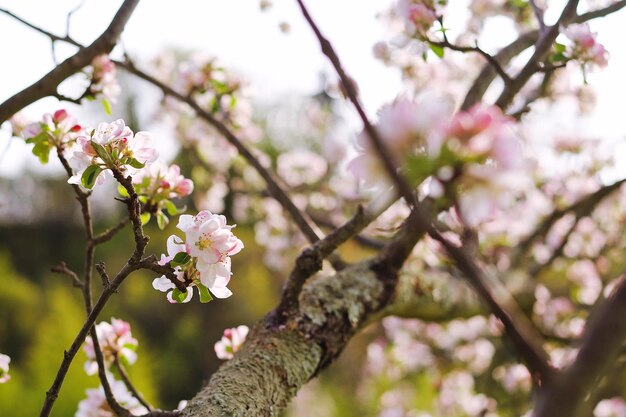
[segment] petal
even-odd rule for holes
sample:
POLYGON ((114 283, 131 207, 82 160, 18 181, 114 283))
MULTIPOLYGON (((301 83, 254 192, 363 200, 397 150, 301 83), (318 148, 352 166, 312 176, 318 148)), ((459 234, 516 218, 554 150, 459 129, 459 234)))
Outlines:
POLYGON ((152 283, 153 288, 162 292, 166 292, 175 288, 177 287, 165 276, 163 276, 159 278, 155 278, 152 283))

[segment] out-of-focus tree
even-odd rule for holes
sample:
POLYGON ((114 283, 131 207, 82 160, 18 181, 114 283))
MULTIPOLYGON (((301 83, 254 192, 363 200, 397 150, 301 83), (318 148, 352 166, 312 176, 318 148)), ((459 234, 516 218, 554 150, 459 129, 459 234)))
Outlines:
MULTIPOLYGON (((301 0, 294 0, 336 74, 336 81, 312 98, 254 114, 247 82, 209 54, 165 50, 150 64, 134 62, 127 50, 119 60, 113 51, 139 0, 125 0, 105 31, 89 45, 46 30, 4 9, 0 11, 56 43, 72 44, 78 51, 36 82, 0 104, 0 123, 8 120, 14 136, 25 139, 41 164, 61 163, 68 184, 61 194, 45 190, 33 180, 19 179, 32 190, 27 199, 15 193, 2 204, 1 218, 51 219, 60 204, 70 206, 85 232, 80 237, 69 223, 50 249, 36 238, 12 240, 14 266, 1 264, 6 282, 0 307, 3 316, 0 364, 0 410, 15 410, 24 402, 48 417, 60 395, 57 412, 79 416, 277 416, 305 385, 335 361, 364 326, 379 323, 379 334, 370 337, 355 386, 333 394, 317 380, 302 390, 288 411, 292 415, 462 416, 626 416, 621 354, 626 336, 626 285, 623 281, 626 203, 610 143, 570 132, 537 133, 536 125, 554 123, 562 103, 575 103, 580 118, 594 106, 589 78, 609 64, 609 55, 588 24, 623 9, 626 1, 549 4, 536 1, 472 1, 462 27, 448 27, 452 4, 427 0, 399 0, 380 16, 393 34, 372 47, 375 57, 401 73, 406 89, 370 120, 359 97, 359 88, 301 0), (97 99, 109 115, 135 80, 142 80, 163 95, 155 115, 181 146, 175 164, 159 159, 151 132, 138 131, 134 115, 88 127, 62 108, 51 109, 38 120, 26 120, 20 110, 46 96, 78 105, 97 99), (192 328, 216 323, 211 314, 243 315, 244 310, 266 313, 251 329, 242 324, 224 330, 220 341, 192 328), (152 406, 157 389, 168 404, 184 392, 174 382, 187 375, 197 383, 197 395, 168 412, 152 406), (484 26, 493 18, 506 19, 518 35, 508 46, 483 37, 484 26), (345 145, 346 125, 341 121, 348 105, 362 123, 354 150, 345 145), (42 260, 54 249, 61 259, 45 267, 69 280, 50 285, 51 275, 27 282, 19 273, 43 275, 42 260), (206 353, 213 342, 216 356, 225 361, 201 388, 206 353), (152 288, 163 293, 160 307, 147 299, 143 277, 152 276, 152 288), (167 346, 169 357, 158 361, 151 346, 139 351, 139 340, 167 346), (85 84, 80 94, 69 97, 57 87, 65 81, 85 84), (132 331, 126 313, 146 324, 144 336, 132 331), (64 241, 81 239, 81 249, 64 253, 64 241), (102 386, 83 391, 96 373, 102 386), (281 290, 277 300, 272 300, 272 285, 281 290), (11 315, 28 304, 27 315, 11 315), (135 368, 141 356, 151 364, 135 368), (133 80, 120 84, 119 72, 133 80), (15 347, 29 345, 27 354, 15 347)), ((263 11, 273 5, 262 0, 263 11)))

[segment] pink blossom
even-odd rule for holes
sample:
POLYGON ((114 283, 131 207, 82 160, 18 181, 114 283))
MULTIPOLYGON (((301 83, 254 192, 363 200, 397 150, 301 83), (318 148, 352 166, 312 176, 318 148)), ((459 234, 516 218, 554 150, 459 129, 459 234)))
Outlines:
MULTIPOLYGON (((227 225, 225 217, 205 210, 200 212, 196 216, 186 215, 181 215, 177 227, 185 233, 187 242, 185 244, 179 237, 172 235, 168 240, 168 255, 162 255, 159 263, 163 265, 172 261, 178 253, 186 253, 192 258, 183 265, 176 265, 175 270, 178 279, 187 286, 188 291, 183 302, 188 302, 192 296, 192 287, 197 286, 201 291, 204 286, 217 298, 226 298, 231 296, 232 292, 227 288, 231 275, 231 256, 241 251, 244 247, 243 242, 232 233, 233 226, 227 225)), ((176 287, 167 277, 163 276, 153 281, 153 287, 160 291, 168 293, 168 301, 175 302, 172 297, 172 292, 176 287)))
POLYGON ((244 325, 237 326, 239 327, 225 329, 221 340, 217 342, 214 347, 216 355, 219 359, 232 359, 241 346, 245 341, 249 331, 248 327, 244 325))
MULTIPOLYGON (((518 140, 513 131, 514 120, 503 114, 500 108, 496 106, 488 106, 477 104, 468 110, 456 113, 442 135, 446 138, 446 143, 454 152, 466 157, 481 157, 490 158, 504 168, 515 168, 521 165, 521 148, 518 140)), ((434 144, 430 144, 431 151, 439 151, 434 144)))
POLYGON ((68 179, 68 183, 81 185, 84 172, 89 166, 98 165, 103 169, 94 180, 96 185, 102 184, 107 176, 112 176, 111 163, 116 168, 135 176, 142 168, 135 168, 137 163, 146 165, 155 161, 159 155, 152 145, 152 135, 147 132, 138 132, 134 134, 121 118, 111 123, 101 123, 89 136, 83 135, 77 138, 79 149, 74 150, 69 162, 70 166, 75 174, 68 179), (102 147, 109 157, 104 161, 97 153, 92 142, 102 147))
POLYGON ((5 383, 10 380, 9 369, 9 365, 11 361, 11 358, 7 355, 4 354, 0 354, 0 383, 5 383))
POLYGON ((158 160, 141 170, 138 174, 133 176, 133 182, 138 193, 143 193, 152 197, 152 200, 163 198, 170 199, 184 197, 192 193, 194 187, 193 182, 180 174, 180 167, 175 164, 169 166, 161 160, 158 160))
POLYGON ((69 143, 75 140, 81 132, 82 128, 77 119, 72 116, 64 109, 56 110, 53 114, 48 113, 44 114, 40 122, 31 123, 25 126, 21 126, 24 121, 21 115, 15 115, 17 125, 14 128, 15 131, 19 130, 24 139, 29 139, 34 137, 43 132, 45 132, 52 146, 61 146, 69 143))
POLYGON ((626 417, 626 403, 623 398, 619 397, 612 397, 612 398, 601 400, 596 406, 593 411, 593 417, 626 417))
MULTIPOLYGON (((78 410, 73 417, 113 417, 116 415, 111 409, 107 402, 104 390, 101 386, 95 389, 86 389, 87 397, 78 404, 78 410)), ((115 398, 120 405, 125 408, 133 415, 139 415, 146 414, 148 411, 128 390, 123 382, 114 380, 109 376, 109 383, 112 392, 115 398)))
POLYGON ((177 227, 185 233, 190 255, 196 257, 205 264, 213 264, 224 261, 228 257, 236 254, 244 248, 243 243, 232 232, 233 226, 227 225, 225 216, 214 214, 204 209, 195 216, 187 215, 181 215, 177 227))
MULTIPOLYGON (((109 367, 116 359, 123 360, 129 364, 133 364, 137 358, 136 350, 138 343, 136 339, 132 337, 131 331, 129 323, 119 319, 112 318, 111 323, 105 322, 101 322, 95 326, 99 345, 104 357, 105 366, 109 367)), ((86 354, 88 359, 85 365, 85 370, 88 375, 92 375, 96 373, 98 369, 92 337, 87 337, 84 348, 86 354)))
POLYGON ((407 32, 412 35, 417 34, 423 35, 433 24, 438 17, 432 7, 419 0, 399 0, 395 7, 398 14, 404 21, 407 32))
MULTIPOLYGON (((419 96, 415 101, 403 96, 399 97, 390 104, 383 106, 379 112, 379 120, 376 127, 382 140, 391 153, 402 159, 414 153, 425 146, 430 137, 448 117, 450 108, 448 101, 443 98, 434 96, 428 93, 419 96)), ((366 187, 371 188, 387 183, 388 177, 384 166, 367 133, 363 131, 357 137, 357 148, 359 155, 349 162, 347 167, 355 177, 363 181, 366 187)))
POLYGON ((567 53, 571 58, 576 59, 583 63, 591 63, 603 68, 608 64, 608 53, 602 44, 598 43, 596 39, 597 34, 592 32, 588 24, 585 23, 581 24, 572 24, 567 26, 563 32, 573 43, 568 49, 567 53))
POLYGON ((90 90, 92 94, 96 95, 100 94, 113 102, 115 102, 121 91, 121 89, 116 78, 116 69, 115 65, 106 54, 102 54, 93 59, 91 63, 92 69, 90 90))

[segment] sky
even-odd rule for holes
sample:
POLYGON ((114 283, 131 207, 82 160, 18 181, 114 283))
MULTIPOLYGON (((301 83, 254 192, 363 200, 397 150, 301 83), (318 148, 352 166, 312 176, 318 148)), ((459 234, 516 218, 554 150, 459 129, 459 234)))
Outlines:
MULTIPOLYGON (((312 93, 320 88, 320 72, 333 74, 314 37, 300 14, 295 1, 277 0, 269 11, 260 13, 258 0, 178 0, 174 2, 162 0, 143 0, 137 7, 122 36, 123 48, 138 62, 149 60, 165 47, 205 50, 251 81, 255 97, 270 102, 287 94, 312 93), (285 34, 278 28, 282 22, 290 26, 289 34, 285 34)), ((390 35, 385 27, 375 16, 393 4, 391 0, 309 0, 307 4, 325 35, 331 40, 349 73, 357 81, 367 112, 372 116, 382 104, 391 100, 403 91, 397 71, 385 67, 372 57, 372 45, 390 35)), ((67 12, 82 3, 71 19, 70 36, 87 45, 106 28, 122 1, 72 0, 0 0, 0 6, 54 33, 65 35, 67 12)), ((0 14, 0 47, 4 56, 0 86, 0 103, 37 79, 54 67, 49 39, 0 14)), ((593 75, 590 80, 598 91, 598 108, 588 128, 594 134, 621 138, 625 131, 621 123, 623 108, 621 104, 624 91, 623 75, 626 71, 626 53, 622 53, 624 11, 592 27, 600 32, 599 39, 612 52, 610 66, 601 73, 593 75)), ((28 154, 27 145, 11 139, 8 150, 0 162, 0 175, 15 176, 25 164, 37 163, 28 154)), ((55 99, 44 99, 28 108, 25 113, 34 119, 59 107, 55 99)), ((59 61, 74 53, 74 49, 59 43, 55 52, 59 61)), ((9 136, 7 126, 0 133, 0 155, 5 151, 9 136)), ((494 38, 507 36, 507 28, 495 25, 491 29, 494 38)), ((466 3, 459 0, 451 0, 450 8, 458 7, 466 3)))

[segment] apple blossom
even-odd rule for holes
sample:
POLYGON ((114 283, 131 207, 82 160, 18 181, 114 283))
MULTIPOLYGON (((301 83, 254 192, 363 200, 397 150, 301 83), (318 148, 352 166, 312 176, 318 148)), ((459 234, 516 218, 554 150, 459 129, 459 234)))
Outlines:
POLYGON ((599 402, 596 406, 593 411, 593 417, 626 417, 626 403, 622 397, 611 397, 613 398, 604 399, 599 402))
POLYGON ((437 18, 433 5, 427 0, 399 0, 396 5, 396 13, 404 20, 406 32, 410 35, 424 35, 431 27, 437 18))
MULTIPOLYGON (((138 341, 132 337, 131 331, 129 323, 119 319, 112 318, 111 323, 105 322, 101 322, 95 326, 99 345, 104 357, 105 366, 108 368, 114 362, 116 358, 130 365, 134 364, 137 358, 136 352, 138 341)), ((85 342, 84 349, 88 359, 84 366, 85 370, 88 375, 94 375, 98 370, 92 338, 88 336, 85 342)))
POLYGON ((239 327, 225 329, 222 337, 220 341, 216 342, 214 348, 216 355, 219 359, 232 359, 241 346, 245 341, 249 331, 248 327, 244 325, 237 326, 239 327))
POLYGON ((26 142, 34 144, 32 151, 33 154, 39 157, 41 163, 48 163, 50 150, 55 147, 60 148, 64 153, 68 153, 76 139, 82 132, 82 127, 78 124, 77 120, 64 109, 56 110, 53 114, 48 113, 44 114, 41 122, 32 123, 25 126, 18 126, 21 122, 17 123, 14 127, 15 133, 19 132, 26 142))
MULTIPOLYGON (((104 390, 101 385, 100 387, 86 390, 87 398, 79 402, 77 411, 73 417, 113 417, 117 415, 110 408, 105 395, 104 390)), ((124 382, 115 380, 109 377, 109 383, 113 395, 118 403, 123 407, 129 411, 131 415, 142 415, 149 412, 128 390, 124 382)))
MULTIPOLYGON (((422 94, 415 101, 403 96, 399 97, 390 104, 383 106, 379 112, 379 120, 376 126, 382 140, 393 155, 404 160, 416 152, 424 149, 429 137, 446 119, 450 111, 449 103, 445 98, 435 97, 430 94, 422 94)), ((373 188, 385 183, 388 177, 383 165, 367 133, 363 131, 357 137, 357 148, 360 155, 350 161, 347 167, 357 178, 363 181, 366 187, 373 188)))
POLYGON ((94 58, 91 63, 91 84, 89 88, 90 91, 94 96, 101 95, 106 99, 116 102, 121 90, 116 78, 116 69, 115 65, 105 53, 94 58))
POLYGON ((111 169, 117 169, 132 175, 136 173, 147 164, 154 162, 159 155, 152 145, 152 135, 147 132, 138 132, 134 135, 130 128, 126 126, 122 118, 110 123, 100 123, 97 128, 88 135, 79 136, 76 140, 81 149, 74 150, 72 157, 68 161, 75 174, 67 181, 71 184, 82 185, 86 188, 92 188, 97 184, 102 184, 106 175, 111 175, 111 169))
POLYGON ((230 231, 234 226, 226 225, 226 217, 203 210, 195 216, 187 215, 181 215, 177 227, 186 234, 186 244, 177 236, 171 235, 167 243, 168 254, 161 257, 160 264, 164 265, 168 263, 173 267, 177 278, 188 289, 184 294, 165 276, 153 280, 153 287, 158 290, 167 293, 167 297, 170 302, 187 302, 191 299, 194 286, 198 288, 201 302, 207 302, 211 300, 209 292, 218 298, 226 298, 233 294, 227 287, 231 274, 231 256, 236 254, 244 248, 243 243, 230 231))
POLYGON ((566 51, 567 55, 573 59, 577 59, 583 64, 589 63, 594 64, 602 68, 607 66, 608 62, 608 53, 602 44, 598 43, 596 39, 597 34, 592 32, 588 24, 585 23, 581 24, 571 24, 566 27, 563 32, 573 44, 566 51))
MULTIPOLYGON (((176 198, 181 198, 190 195, 193 190, 194 186, 193 182, 180 174, 180 169, 178 165, 172 164, 170 167, 161 160, 157 160, 144 168, 131 178, 140 201, 144 204, 144 215, 150 216, 152 214, 156 214, 158 226, 162 229, 170 222, 165 212, 171 216, 175 215, 184 210, 179 210, 170 200, 176 198)), ((127 196, 127 191, 120 185, 119 190, 122 195, 127 196)))
POLYGON ((195 216, 187 215, 181 215, 177 227, 184 232, 185 232, 190 255, 198 258, 198 262, 206 265, 221 262, 230 256, 239 253, 243 248, 243 244, 231 231, 234 226, 227 225, 225 216, 214 214, 204 209, 195 216))
POLYGON ((8 355, 2 354, 0 352, 0 383, 4 383, 8 381, 10 379, 9 370, 9 365, 11 361, 11 359, 8 355))

